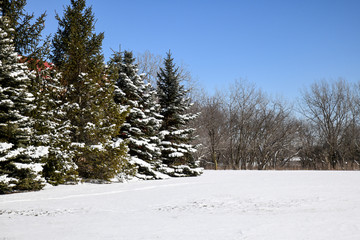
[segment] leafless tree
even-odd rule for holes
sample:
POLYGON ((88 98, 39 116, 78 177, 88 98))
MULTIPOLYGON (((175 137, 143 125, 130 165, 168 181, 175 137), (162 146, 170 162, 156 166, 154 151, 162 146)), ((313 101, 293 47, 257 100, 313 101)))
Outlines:
POLYGON ((244 80, 237 80, 230 87, 228 98, 226 104, 227 125, 228 131, 228 145, 227 156, 230 166, 234 169, 240 168, 247 169, 247 164, 250 160, 249 151, 253 133, 252 130, 253 121, 259 108, 260 104, 264 99, 261 92, 255 88, 256 87, 244 80))
POLYGON ((275 101, 270 99, 253 85, 248 83, 244 80, 240 80, 231 85, 228 97, 225 104, 224 112, 226 116, 226 133, 227 149, 225 153, 226 159, 225 164, 234 169, 250 169, 255 168, 260 169, 282 167, 297 153, 295 143, 295 139, 297 136, 298 124, 291 115, 291 109, 286 107, 286 105, 280 101, 275 101))
POLYGON ((317 145, 322 147, 324 152, 322 161, 328 164, 328 167, 335 169, 337 166, 344 167, 345 159, 344 147, 346 134, 349 130, 353 121, 353 117, 351 113, 352 96, 349 84, 340 79, 341 80, 329 83, 325 81, 318 82, 311 85, 310 90, 306 90, 303 92, 303 96, 301 108, 301 112, 313 127, 315 131, 318 141, 317 145))
POLYGON ((301 121, 299 131, 298 130, 299 136, 299 153, 298 157, 300 158, 301 168, 306 169, 316 170, 324 168, 324 164, 323 149, 319 144, 319 140, 316 133, 316 128, 313 124, 309 124, 309 123, 305 121, 301 121))
POLYGON ((200 100, 201 113, 197 121, 198 125, 197 128, 199 137, 198 138, 202 144, 203 162, 205 166, 211 165, 216 171, 218 168, 218 161, 222 158, 224 149, 225 148, 224 144, 225 134, 226 121, 222 107, 223 103, 223 98, 218 92, 216 95, 211 97, 204 95, 201 101, 200 100))
POLYGON ((344 142, 343 146, 346 147, 343 149, 344 153, 345 164, 349 168, 354 169, 358 169, 360 166, 360 83, 350 85, 351 93, 351 98, 349 106, 350 106, 351 118, 349 125, 345 131, 344 136, 344 142))
POLYGON ((163 62, 163 57, 160 55, 156 55, 147 50, 143 53, 137 54, 137 61, 139 72, 145 75, 144 78, 148 83, 152 83, 150 84, 155 87, 156 86, 157 78, 157 74, 163 62))
POLYGON ((279 167, 283 167, 294 157, 298 154, 297 147, 298 122, 291 115, 291 109, 287 108, 285 104, 279 101, 269 101, 262 104, 255 120, 253 130, 256 134, 254 140, 254 159, 251 161, 255 161, 258 170, 263 170, 261 169, 271 168, 275 169, 279 167))

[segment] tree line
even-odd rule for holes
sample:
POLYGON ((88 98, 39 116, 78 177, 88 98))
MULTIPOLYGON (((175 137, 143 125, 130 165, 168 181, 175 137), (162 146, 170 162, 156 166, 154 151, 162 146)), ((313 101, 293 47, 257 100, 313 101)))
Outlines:
MULTIPOLYGON (((287 169, 330 170, 334 169, 345 170, 360 169, 360 144, 359 140, 360 114, 360 83, 350 83, 343 79, 318 81, 303 89, 296 103, 290 103, 280 98, 276 99, 271 97, 251 83, 242 79, 234 81, 229 87, 210 95, 203 91, 191 77, 190 73, 183 64, 180 68, 182 73, 181 77, 187 84, 190 91, 188 95, 194 103, 190 111, 199 112, 199 116, 190 124, 195 130, 194 144, 198 146, 194 157, 200 161, 202 167, 209 169, 287 169)), ((138 61, 140 69, 147 73, 146 77, 151 83, 156 77, 155 73, 160 67, 160 56, 146 52, 139 55, 138 61)))
MULTIPOLYGON (((226 89, 218 92, 211 96, 202 90, 191 77, 185 66, 180 66, 182 79, 186 82, 190 91, 189 96, 194 104, 190 110, 201 114, 190 125, 196 130, 194 144, 198 146, 194 157, 199 160, 202 167, 209 169, 292 169, 329 170, 336 169, 343 170, 360 169, 360 144, 359 140, 360 114, 360 83, 350 83, 343 79, 318 81, 303 89, 296 103, 290 103, 283 100, 270 97, 248 81, 240 79, 235 81, 226 89)), ((146 52, 138 56, 139 68, 148 73, 146 77, 150 82, 157 77, 155 73, 160 67, 160 56, 146 52)))
POLYGON ((53 37, 42 38, 46 14, 35 19, 35 15, 25 12, 26 0, 2 0, 0 4, 0 177, 0 193, 6 193, 29 190, 40 190, 46 182, 54 185, 84 181, 104 182, 123 179, 133 176, 144 179, 161 179, 169 177, 194 176, 202 174, 194 155, 196 149, 192 142, 194 129, 189 127, 188 123, 194 120, 198 114, 189 111, 191 104, 180 78, 179 68, 175 64, 171 52, 168 52, 156 74, 156 87, 145 79, 146 75, 139 72, 135 57, 131 51, 116 51, 106 65, 102 51, 103 33, 95 33, 95 18, 91 7, 86 6, 86 0, 71 0, 69 5, 64 8, 63 16, 55 15, 58 22, 58 29, 53 37))
POLYGON ((354 169, 359 169, 360 163, 360 143, 359 139, 360 121, 360 84, 353 84, 341 79, 334 81, 317 81, 303 91, 300 98, 296 104, 291 106, 286 102, 271 98, 248 82, 243 80, 235 81, 226 93, 218 93, 213 96, 204 95, 196 101, 196 110, 202 113, 195 123, 198 129, 198 142, 202 144, 197 153, 202 160, 202 165, 207 168, 218 169, 300 169, 323 170, 339 169, 343 170, 354 169))

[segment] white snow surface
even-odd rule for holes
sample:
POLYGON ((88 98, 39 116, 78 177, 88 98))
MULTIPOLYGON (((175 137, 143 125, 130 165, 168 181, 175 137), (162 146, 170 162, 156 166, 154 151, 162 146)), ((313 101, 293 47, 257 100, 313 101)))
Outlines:
POLYGON ((311 171, 206 171, 199 177, 122 183, 101 185, 97 184, 85 184, 70 186, 47 187, 44 191, 0 196, 0 239, 127 239, 131 240, 150 239, 165 239, 169 240, 180 239, 206 240, 233 239, 327 239, 360 239, 360 172, 325 171, 321 172, 311 171))

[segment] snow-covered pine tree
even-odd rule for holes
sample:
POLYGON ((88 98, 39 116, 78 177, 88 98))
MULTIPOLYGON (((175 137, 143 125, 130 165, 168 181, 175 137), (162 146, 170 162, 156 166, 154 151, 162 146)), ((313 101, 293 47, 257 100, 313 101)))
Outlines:
POLYGON ((192 136, 194 129, 187 127, 187 123, 197 117, 197 114, 188 113, 188 110, 191 105, 189 100, 186 96, 186 90, 184 90, 184 86, 180 83, 178 71, 173 61, 170 50, 164 60, 164 67, 160 68, 160 72, 158 74, 157 89, 160 106, 160 113, 163 117, 163 120, 160 133, 161 139, 162 161, 165 166, 162 167, 162 171, 173 176, 195 176, 201 174, 201 169, 197 168, 197 164, 192 155, 197 149, 191 144, 192 136))
POLYGON ((30 144, 30 139, 33 132, 33 120, 30 116, 30 113, 35 107, 33 103, 35 97, 29 92, 30 78, 30 73, 26 65, 19 62, 19 57, 14 48, 12 40, 9 33, 15 30, 9 26, 9 22, 5 16, 0 16, 0 193, 4 193, 21 190, 37 190, 41 189, 43 185, 43 181, 40 176, 42 169, 42 165, 38 159, 49 152, 47 147, 35 147, 30 144))
POLYGON ((107 78, 105 73, 104 58, 101 52, 103 33, 98 34, 94 33, 95 25, 95 18, 91 7, 86 7, 86 0, 71 0, 71 4, 65 8, 63 17, 61 18, 57 15, 59 26, 58 30, 54 37, 53 42, 52 60, 61 73, 62 78, 62 82, 66 87, 65 100, 67 101, 66 106, 66 114, 72 125, 71 132, 72 147, 76 148, 74 161, 78 168, 77 170, 80 177, 87 179, 109 180, 125 171, 128 166, 126 143, 119 141, 115 143, 112 139, 118 135, 118 131, 125 119, 127 112, 120 106, 114 103, 114 83, 112 79, 107 78))
POLYGON ((76 171, 74 171, 74 165, 71 161, 71 151, 69 148, 69 121, 65 119, 61 97, 64 90, 59 81, 59 74, 55 71, 55 67, 43 61, 48 57, 49 48, 47 39, 42 45, 42 31, 45 26, 45 13, 35 20, 34 14, 28 14, 25 10, 26 0, 1 0, 2 14, 6 16, 9 21, 10 27, 16 30, 11 32, 10 36, 14 38, 14 46, 15 50, 21 57, 20 61, 26 63, 31 72, 30 79, 31 77, 30 92, 33 94, 35 107, 31 112, 31 116, 33 120, 33 133, 30 139, 32 145, 40 147, 48 147, 49 154, 40 160, 44 164, 43 175, 47 181, 53 184, 63 183, 66 181, 74 181, 76 178, 76 171))
POLYGON ((41 160, 44 164, 43 171, 43 175, 48 183, 50 183, 54 185, 72 182, 76 182, 77 176, 76 166, 73 161, 74 153, 70 146, 71 140, 71 125, 66 116, 65 107, 66 106, 63 98, 66 88, 60 83, 61 75, 56 70, 54 65, 48 63, 41 68, 39 65, 35 71, 35 78, 33 81, 32 88, 36 106, 32 113, 34 120, 34 133, 31 142, 36 146, 48 146, 49 150, 49 154, 41 160))
POLYGON ((160 144, 161 140, 159 137, 159 133, 162 122, 163 117, 160 113, 160 105, 158 102, 156 89, 154 89, 151 83, 146 83, 142 93, 142 97, 140 101, 140 105, 142 108, 144 113, 147 117, 146 123, 143 127, 143 131, 149 140, 150 145, 154 147, 153 154, 153 158, 151 161, 153 165, 159 168, 161 164, 161 153, 160 144))
POLYGON ((161 123, 161 117, 157 112, 159 106, 156 102, 155 93, 149 84, 144 84, 143 76, 138 74, 138 70, 132 52, 126 51, 124 53, 116 52, 110 62, 110 69, 114 72, 114 76, 117 80, 117 89, 115 97, 115 102, 121 105, 129 107, 129 115, 127 116, 125 124, 121 128, 119 138, 128 141, 129 153, 132 161, 137 167, 137 177, 145 179, 158 179, 168 177, 155 170, 157 165, 159 165, 159 160, 161 152, 158 146, 159 140, 157 136, 161 123))

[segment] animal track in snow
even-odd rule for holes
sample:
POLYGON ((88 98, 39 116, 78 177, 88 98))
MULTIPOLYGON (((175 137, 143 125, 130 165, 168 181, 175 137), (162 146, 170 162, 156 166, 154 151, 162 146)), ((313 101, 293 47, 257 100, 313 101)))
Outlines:
POLYGON ((282 201, 267 200, 247 199, 223 198, 218 199, 204 199, 200 200, 192 201, 182 204, 163 206, 156 208, 156 210, 164 212, 176 212, 197 211, 210 213, 219 212, 227 212, 231 213, 235 212, 242 213, 256 213, 273 212, 291 209, 292 208, 296 208, 301 206, 307 202, 312 201, 308 199, 298 199, 282 201))
POLYGON ((60 209, 50 210, 38 209, 18 210, 13 210, 7 209, 9 210, 0 210, 0 217, 1 215, 18 216, 34 216, 38 217, 47 216, 55 216, 67 214, 73 214, 83 212, 85 212, 85 209, 60 209))

